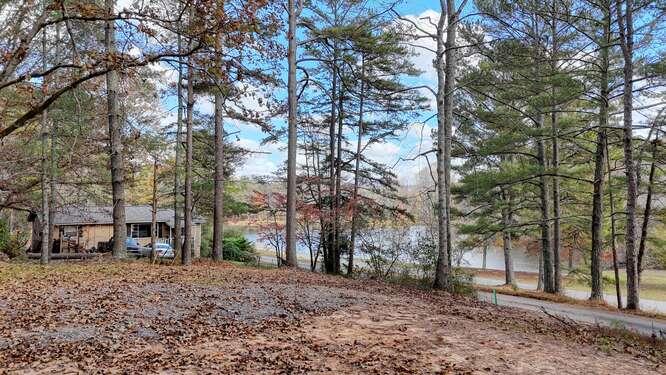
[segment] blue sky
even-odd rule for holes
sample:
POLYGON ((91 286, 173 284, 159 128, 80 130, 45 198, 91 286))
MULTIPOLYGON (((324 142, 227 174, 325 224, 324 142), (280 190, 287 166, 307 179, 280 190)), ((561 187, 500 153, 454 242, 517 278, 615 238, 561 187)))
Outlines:
MULTIPOLYGON (((417 122, 412 125, 409 130, 396 139, 380 144, 375 144, 367 149, 366 156, 390 166, 395 171, 403 185, 412 184, 418 172, 428 166, 422 157, 414 161, 399 161, 403 158, 410 158, 430 148, 432 144, 430 133, 435 126, 435 121, 431 120, 425 124, 417 122)), ((245 163, 236 173, 237 177, 261 175, 270 175, 283 164, 286 156, 285 143, 281 142, 261 146, 261 140, 266 136, 256 126, 230 121, 225 121, 226 132, 234 133, 233 141, 251 151, 259 152, 248 157, 245 163)), ((433 28, 423 18, 428 17, 435 23, 439 16, 439 1, 431 0, 427 1, 405 1, 397 7, 400 14, 418 23, 425 28, 433 28)), ((412 59, 416 67, 423 71, 420 77, 410 82, 416 85, 429 85, 434 88, 436 84, 436 75, 432 66, 433 54, 422 49, 415 49, 416 55, 412 59)), ((174 123, 176 116, 176 98, 172 96, 162 100, 161 107, 162 117, 161 124, 174 123)), ((195 106, 197 110, 204 113, 212 113, 213 106, 208 98, 200 98, 195 106)), ((157 69, 163 71, 164 77, 163 82, 175 82, 175 72, 160 65, 157 69)), ((657 109, 653 109, 644 113, 636 110, 635 121, 646 122, 657 109)), ((662 99, 654 97, 636 98, 638 106, 649 104, 662 99)), ((434 41, 427 39, 423 39, 416 42, 434 49, 434 41)), ((473 11, 473 1, 468 1, 464 14, 473 11)), ((119 0, 118 6, 122 7, 130 4, 135 0, 119 0)), ((273 121, 278 126, 284 126, 285 120, 277 118, 273 121)), ((421 121, 432 116, 433 112, 424 111, 421 121)), ((283 89, 276 94, 282 98, 286 96, 283 89)), ((424 90, 424 95, 431 98, 431 94, 424 90)), ((286 79, 286 72, 282 71, 283 79, 286 79)))
MULTIPOLYGON (((432 143, 430 136, 430 130, 435 123, 431 120, 428 124, 414 123, 409 130, 398 138, 382 144, 371 145, 367 150, 366 155, 392 167, 399 177, 403 185, 412 182, 416 172, 426 167, 425 160, 421 160, 406 162, 399 159, 412 157, 430 147, 432 143)), ((225 130, 234 134, 232 141, 250 150, 259 152, 249 156, 243 166, 236 171, 236 177, 248 177, 258 175, 270 175, 283 164, 286 157, 285 142, 264 145, 260 142, 265 136, 258 127, 234 121, 225 121, 225 130)), ((397 8, 402 15, 418 20, 421 16, 429 16, 436 21, 439 16, 438 12, 434 10, 440 6, 438 1, 406 1, 397 8)), ((424 71, 422 76, 414 83, 435 85, 435 75, 432 66, 432 55, 421 50, 419 55, 414 57, 415 66, 424 71)), ((176 99, 173 95, 162 100, 163 124, 172 123, 176 117, 176 99)), ((194 109, 204 113, 213 113, 213 105, 209 98, 199 97, 194 109)), ((166 70, 162 67, 165 81, 175 82, 175 72, 166 70)), ((285 123, 284 119, 275 119, 275 124, 281 127, 285 123)), ((433 112, 423 113, 423 119, 431 116, 433 112)), ((119 7, 123 5, 123 1, 119 1, 119 7)), ((284 92, 277 95, 284 96, 284 92)))

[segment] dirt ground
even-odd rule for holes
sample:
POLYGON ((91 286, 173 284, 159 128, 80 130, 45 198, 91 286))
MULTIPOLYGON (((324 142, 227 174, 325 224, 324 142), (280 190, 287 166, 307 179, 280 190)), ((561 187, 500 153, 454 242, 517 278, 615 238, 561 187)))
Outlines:
POLYGON ((135 373, 139 372, 198 373, 446 373, 636 374, 666 373, 664 345, 621 333, 567 323, 547 316, 478 302, 474 299, 393 286, 366 280, 352 280, 291 270, 263 270, 229 265, 197 264, 188 268, 176 266, 154 266, 141 262, 87 262, 54 264, 44 268, 34 264, 0 264, 0 373, 135 373))

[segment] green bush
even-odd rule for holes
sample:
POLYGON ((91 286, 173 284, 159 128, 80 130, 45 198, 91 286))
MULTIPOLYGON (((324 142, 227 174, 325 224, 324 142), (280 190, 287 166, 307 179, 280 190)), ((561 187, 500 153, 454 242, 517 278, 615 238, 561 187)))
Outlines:
POLYGON ((475 291, 473 285, 473 279, 474 275, 471 271, 460 268, 454 268, 451 274, 450 279, 451 292, 455 294, 470 296, 474 295, 475 291))
POLYGON ((9 226, 6 220, 2 219, 0 219, 0 249, 4 249, 6 245, 9 241, 10 239, 9 226))
POLYGON ((223 241, 223 258, 226 260, 247 263, 255 262, 257 255, 253 243, 247 240, 244 236, 230 235, 226 232, 223 241))
MULTIPOLYGON (((223 244, 223 258, 224 260, 248 263, 252 263, 256 261, 257 254, 253 243, 247 240, 241 232, 233 229, 224 231, 223 244)), ((213 243, 212 238, 212 226, 206 226, 203 231, 202 238, 201 257, 212 257, 212 247, 213 243)))
POLYGON ((17 258, 25 256, 25 247, 27 243, 27 236, 20 233, 12 234, 10 233, 8 225, 5 220, 0 219, 0 253, 4 253, 10 258, 17 258))

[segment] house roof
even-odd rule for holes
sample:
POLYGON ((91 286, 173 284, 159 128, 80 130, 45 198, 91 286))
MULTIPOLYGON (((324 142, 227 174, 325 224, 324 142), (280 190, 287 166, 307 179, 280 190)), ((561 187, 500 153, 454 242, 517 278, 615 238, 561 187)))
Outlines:
MULTIPOLYGON (((113 224, 112 210, 112 206, 92 206, 84 207, 68 206, 61 209, 54 214, 54 225, 74 225, 97 224, 113 224)), ((141 223, 150 223, 152 219, 152 207, 148 205, 138 205, 134 206, 125 206, 126 224, 141 223)), ((170 227, 174 226, 174 209, 163 209, 161 208, 157 210, 157 222, 167 223, 170 227)), ((202 217, 194 217, 192 222, 201 224, 205 221, 202 217)))

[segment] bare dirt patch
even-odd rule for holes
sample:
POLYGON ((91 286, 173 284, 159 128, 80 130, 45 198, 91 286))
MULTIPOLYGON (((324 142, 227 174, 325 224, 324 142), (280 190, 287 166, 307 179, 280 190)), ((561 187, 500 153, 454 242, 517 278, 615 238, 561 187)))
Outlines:
POLYGON ((663 347, 628 336, 609 335, 590 326, 570 326, 542 315, 485 304, 472 299, 391 286, 377 282, 352 280, 289 270, 261 270, 227 265, 198 264, 187 269, 176 266, 153 266, 139 262, 116 263, 89 262, 78 264, 63 264, 42 268, 36 265, 3 265, 0 269, 0 363, 3 372, 109 372, 284 373, 585 373, 665 373, 663 347))

